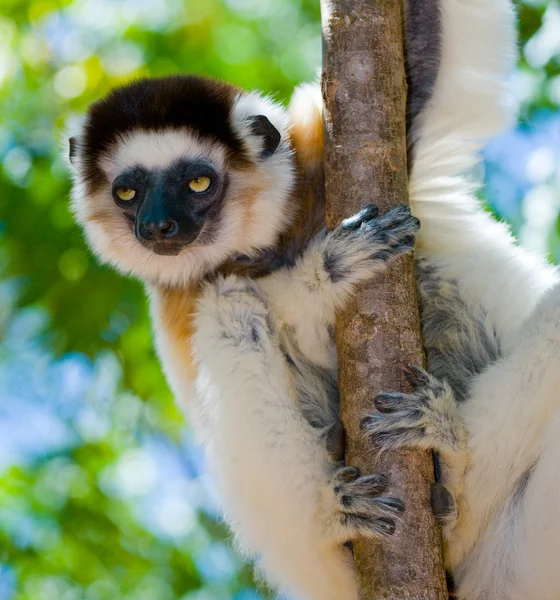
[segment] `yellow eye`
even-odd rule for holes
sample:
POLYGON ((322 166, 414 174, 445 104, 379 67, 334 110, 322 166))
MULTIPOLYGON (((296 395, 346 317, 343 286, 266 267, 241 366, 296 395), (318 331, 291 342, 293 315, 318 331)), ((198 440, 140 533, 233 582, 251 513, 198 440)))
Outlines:
POLYGON ((193 179, 189 181, 188 185, 191 190, 197 193, 201 193, 206 191, 210 188, 211 180, 209 177, 203 176, 199 177, 193 179))
POLYGON ((134 189, 126 188, 119 188, 116 190, 116 194, 119 199, 126 202, 133 200, 136 195, 136 191, 134 189))

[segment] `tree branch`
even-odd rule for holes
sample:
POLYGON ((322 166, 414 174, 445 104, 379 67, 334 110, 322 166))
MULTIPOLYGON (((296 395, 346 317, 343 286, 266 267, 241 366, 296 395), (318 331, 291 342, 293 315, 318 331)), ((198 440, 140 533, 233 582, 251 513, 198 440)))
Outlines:
MULTIPOLYGON (((381 391, 407 390, 402 368, 409 363, 423 364, 418 308, 412 258, 408 256, 395 260, 386 276, 363 287, 351 305, 337 322, 336 333, 343 421, 347 432, 347 462, 367 473, 378 471, 389 474, 392 495, 402 498, 406 504, 403 525, 387 543, 363 540, 356 542, 354 548, 361 598, 367 600, 429 599, 447 600, 441 548, 441 535, 432 515, 430 504, 430 484, 433 480, 433 465, 430 453, 406 450, 388 454, 378 461, 358 428, 361 417, 372 407, 375 394, 381 391)), ((327 222, 329 229, 370 202, 375 202, 383 213, 407 200, 406 131, 406 86, 404 66, 402 4, 397 0, 321 0, 323 21, 324 67, 322 84, 325 108, 325 139, 327 222)))

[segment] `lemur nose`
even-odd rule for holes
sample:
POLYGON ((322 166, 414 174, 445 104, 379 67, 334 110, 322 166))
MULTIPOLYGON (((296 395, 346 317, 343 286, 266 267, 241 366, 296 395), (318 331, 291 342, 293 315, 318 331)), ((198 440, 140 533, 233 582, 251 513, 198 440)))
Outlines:
POLYGON ((144 240, 149 241, 155 240, 159 242, 173 237, 178 233, 179 229, 177 222, 171 219, 154 221, 148 220, 141 222, 138 232, 139 234, 144 240))

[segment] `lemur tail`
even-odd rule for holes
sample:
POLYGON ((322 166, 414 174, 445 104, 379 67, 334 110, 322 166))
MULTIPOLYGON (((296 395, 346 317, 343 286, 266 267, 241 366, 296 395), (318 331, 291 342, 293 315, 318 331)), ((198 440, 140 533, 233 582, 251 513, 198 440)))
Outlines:
POLYGON ((515 56, 515 20, 510 0, 439 0, 441 25, 439 67, 433 93, 414 122, 411 134, 413 167, 410 176, 410 200, 413 211, 421 220, 422 228, 418 246, 420 251, 456 247, 461 244, 462 233, 473 230, 465 224, 484 217, 474 197, 476 187, 470 175, 479 158, 479 151, 489 137, 497 134, 510 123, 513 111, 506 80, 512 69, 515 56))

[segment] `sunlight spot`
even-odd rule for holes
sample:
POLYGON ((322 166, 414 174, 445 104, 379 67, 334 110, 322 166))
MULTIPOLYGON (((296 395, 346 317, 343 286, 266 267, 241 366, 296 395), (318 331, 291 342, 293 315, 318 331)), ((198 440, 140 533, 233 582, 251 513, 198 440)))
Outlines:
POLYGON ((135 44, 128 42, 119 42, 109 47, 103 56, 102 63, 104 69, 109 75, 118 76, 125 75, 137 69, 143 64, 144 60, 143 54, 140 48, 135 44))
POLYGON ((152 490, 157 480, 157 472, 155 462, 148 452, 138 449, 127 451, 117 464, 116 476, 121 490, 127 495, 144 495, 152 490))
POLYGON ((19 183, 26 175, 31 167, 32 163, 30 154, 24 149, 20 147, 16 147, 11 149, 6 155, 4 159, 4 170, 8 177, 14 181, 19 183))
POLYGON ((158 526, 167 534, 171 536, 178 537, 187 535, 196 525, 196 514, 192 506, 184 499, 177 496, 171 496, 164 499, 159 505, 155 516, 158 526))
POLYGON ((87 80, 85 72, 83 68, 79 66, 69 66, 62 69, 55 75, 54 82, 54 88, 57 94, 63 98, 69 99, 74 98, 82 94, 86 88, 87 80))
POLYGON ((556 167, 556 158, 554 153, 550 148, 544 147, 540 147, 532 152, 528 159, 526 168, 528 178, 533 182, 538 183, 543 182, 550 178, 554 174, 556 167))

